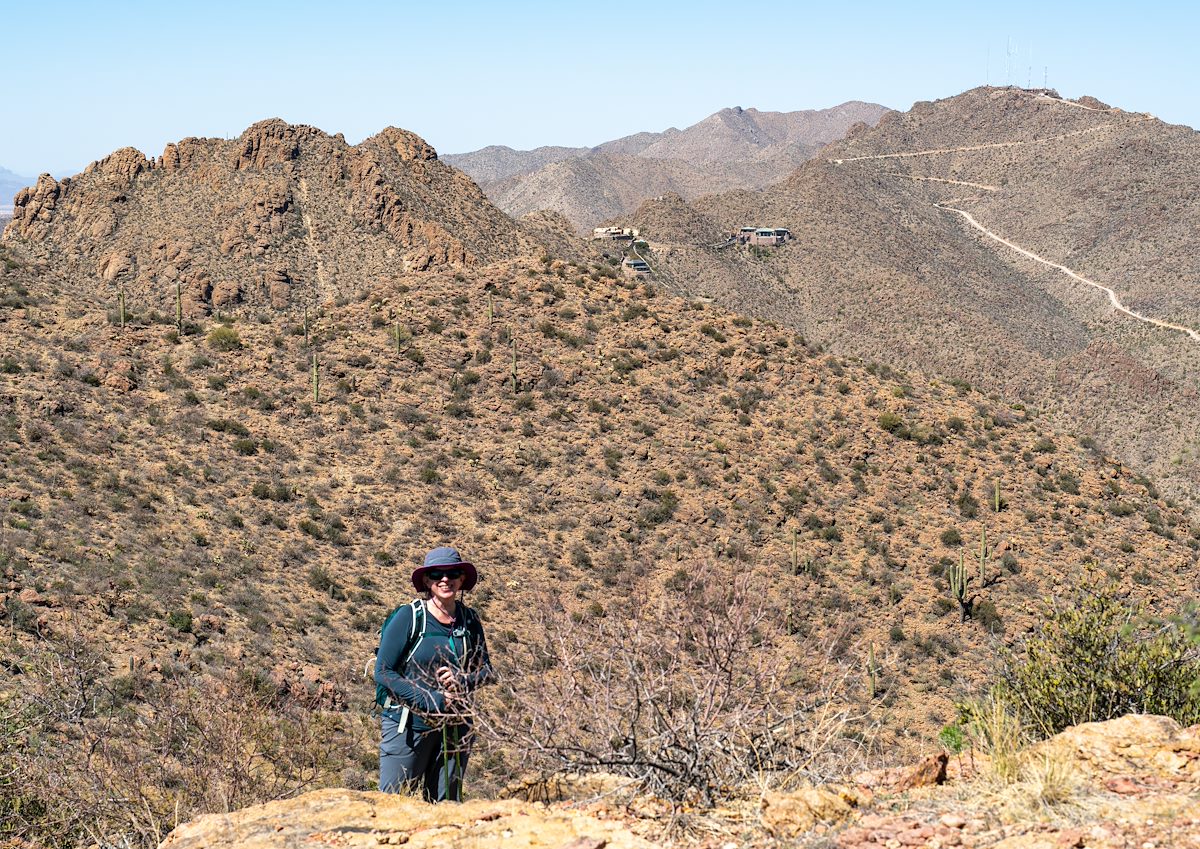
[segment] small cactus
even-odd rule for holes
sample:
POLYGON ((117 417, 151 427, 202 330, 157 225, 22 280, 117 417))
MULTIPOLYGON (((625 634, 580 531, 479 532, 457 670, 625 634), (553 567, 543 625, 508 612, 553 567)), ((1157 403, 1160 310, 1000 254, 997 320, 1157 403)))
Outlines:
POLYGON ((510 339, 512 356, 511 363, 511 372, 512 390, 515 395, 518 391, 518 361, 517 346, 515 336, 510 335, 510 339))
POLYGON ((875 653, 874 642, 872 641, 869 645, 868 654, 865 666, 865 672, 867 684, 868 696, 871 700, 875 699, 878 692, 878 666, 875 653))
POLYGON ((126 297, 123 289, 118 292, 119 310, 119 324, 120 328, 124 329, 126 324, 126 297))

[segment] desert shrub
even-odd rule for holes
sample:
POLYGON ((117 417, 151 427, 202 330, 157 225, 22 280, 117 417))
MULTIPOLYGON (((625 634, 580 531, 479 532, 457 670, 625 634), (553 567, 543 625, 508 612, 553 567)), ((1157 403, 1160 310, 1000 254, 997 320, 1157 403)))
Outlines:
POLYGON ((314 565, 308 572, 306 576, 306 580, 310 587, 322 593, 333 593, 339 585, 333 575, 324 567, 320 565, 314 565))
POLYGON ((547 777, 561 772, 603 772, 623 774, 655 795, 678 802, 713 804, 748 783, 829 779, 853 769, 870 734, 851 734, 854 720, 843 699, 829 698, 849 669, 808 669, 806 678, 830 689, 806 694, 788 672, 796 649, 782 635, 783 611, 750 602, 756 578, 743 570, 733 579, 711 567, 692 567, 673 574, 650 602, 631 609, 611 602, 602 616, 572 616, 567 609, 540 609, 532 614, 528 638, 508 644, 496 661, 501 684, 488 696, 504 708, 484 711, 479 719, 483 763, 492 751, 504 759, 506 773, 532 770, 547 777))
POLYGON ((890 433, 897 434, 904 428, 904 423, 901 417, 897 414, 890 412, 885 412, 879 416, 878 423, 881 428, 890 433))
POLYGON ((1049 736, 1077 723, 1106 720, 1130 713, 1148 713, 1168 715, 1186 726, 1200 722, 1200 651, 1178 625, 1149 621, 1140 605, 1120 601, 1114 586, 1084 592, 1071 603, 1053 611, 1017 651, 1003 654, 1000 693, 1039 736, 1049 736))
POLYGON ((265 680, 252 677, 200 681, 186 677, 170 678, 152 686, 143 681, 132 687, 125 677, 108 680, 106 654, 80 633, 27 648, 0 650, 0 660, 21 664, 21 690, 0 699, 0 845, 57 847, 95 845, 151 849, 160 843, 175 824, 205 813, 227 812, 338 782, 365 739, 348 718, 320 711, 295 699, 282 699, 265 680), (125 702, 136 699, 137 721, 130 721, 125 702))
POLYGON ((222 352, 234 351, 242 347, 240 337, 236 329, 227 325, 220 325, 211 330, 207 337, 207 343, 214 350, 222 352))
POLYGON ((1032 447, 1032 451, 1036 453, 1054 453, 1056 450, 1056 445, 1050 437, 1040 437, 1032 447))

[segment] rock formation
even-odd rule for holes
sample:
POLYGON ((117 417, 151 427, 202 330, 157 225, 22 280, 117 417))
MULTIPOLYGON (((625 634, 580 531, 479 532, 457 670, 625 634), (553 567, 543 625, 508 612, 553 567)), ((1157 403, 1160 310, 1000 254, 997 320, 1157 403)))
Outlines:
POLYGON ((411 132, 391 127, 355 146, 308 126, 293 126, 276 119, 258 122, 233 140, 189 138, 167 146, 160 157, 148 158, 133 148, 123 148, 90 165, 82 174, 58 181, 47 175, 16 195, 13 219, 3 234, 6 245, 48 262, 64 279, 87 281, 93 295, 111 299, 114 288, 127 291, 131 303, 172 313, 177 285, 191 314, 246 304, 281 309, 300 300, 313 301, 370 288, 374 282, 445 267, 462 268, 540 252, 532 239, 495 207, 465 175, 443 164, 431 146, 411 132))

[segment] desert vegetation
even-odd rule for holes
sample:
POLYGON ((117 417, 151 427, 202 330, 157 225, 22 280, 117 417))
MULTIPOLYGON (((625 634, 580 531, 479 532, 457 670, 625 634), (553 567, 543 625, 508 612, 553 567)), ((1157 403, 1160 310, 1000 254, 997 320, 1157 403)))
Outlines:
MULTIPOLYGON (((961 707, 986 698, 1021 735, 1046 735, 1080 706, 1047 703, 1053 681, 1078 675, 1075 640, 1092 626, 1032 608, 1030 598, 1070 599, 1081 584, 1111 583, 1113 605, 1083 615, 1118 627, 1109 643, 1084 646, 1098 674, 1086 703, 1113 712, 1155 704, 1189 715, 1193 644, 1167 626, 1194 585, 1200 533, 1185 508, 1091 442, 1054 428, 1033 405, 915 370, 833 353, 790 328, 617 275, 619 257, 572 251, 522 253, 528 233, 476 232, 471 255, 444 230, 413 222, 403 256, 386 262, 384 230, 398 223, 364 200, 423 199, 424 183, 373 192, 292 179, 311 164, 304 145, 346 153, 333 139, 270 124, 247 135, 261 143, 297 137, 298 165, 246 145, 206 146, 218 167, 250 172, 238 185, 275 174, 251 237, 189 219, 194 246, 119 231, 99 250, 71 216, 24 217, 20 239, 6 237, 0 312, 0 608, 5 634, 0 661, 0 738, 5 838, 47 844, 153 845, 177 820, 330 785, 370 788, 375 776, 372 688, 361 677, 387 611, 410 598, 409 569, 430 544, 453 541, 484 575, 468 600, 486 622, 504 682, 481 698, 475 792, 488 794, 552 773, 606 771, 644 788, 675 813, 834 777, 872 762, 920 756, 949 724, 966 740, 985 738, 961 707), (312 233, 357 215, 339 251, 363 250, 364 263, 340 270, 312 233), (220 280, 194 278, 187 251, 220 280), (1157 674, 1153 702, 1130 698, 1157 674), (1009 689, 986 692, 998 673, 1009 689)), ((69 190, 82 209, 111 180, 130 184, 130 230, 147 227, 154 208, 201 196, 154 166, 134 188, 124 153, 69 190)), ((399 130, 353 155, 446 184, 433 205, 453 203, 453 179, 399 130)), ((465 191, 446 220, 468 221, 482 198, 465 191)), ((488 228, 507 220, 476 208, 488 228)))

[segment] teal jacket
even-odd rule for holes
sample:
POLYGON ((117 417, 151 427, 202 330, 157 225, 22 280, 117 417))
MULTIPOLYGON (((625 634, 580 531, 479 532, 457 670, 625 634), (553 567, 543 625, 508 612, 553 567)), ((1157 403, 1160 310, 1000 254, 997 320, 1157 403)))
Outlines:
MULTIPOLYGON (((382 633, 374 673, 375 681, 391 693, 393 701, 410 708, 414 716, 413 729, 423 731, 433 727, 427 719, 446 714, 446 698, 437 681, 436 670, 443 665, 455 670, 462 688, 468 693, 494 679, 483 628, 475 612, 459 602, 454 622, 449 627, 425 610, 423 634, 419 630, 409 648, 409 638, 413 628, 413 610, 410 604, 399 608, 382 633)), ((385 714, 399 719, 401 707, 386 709, 385 714)))

